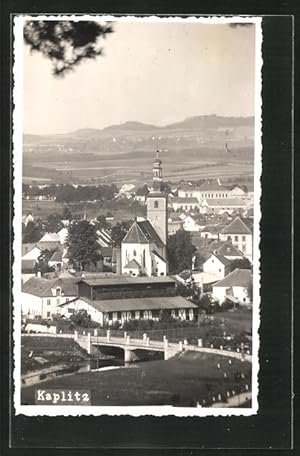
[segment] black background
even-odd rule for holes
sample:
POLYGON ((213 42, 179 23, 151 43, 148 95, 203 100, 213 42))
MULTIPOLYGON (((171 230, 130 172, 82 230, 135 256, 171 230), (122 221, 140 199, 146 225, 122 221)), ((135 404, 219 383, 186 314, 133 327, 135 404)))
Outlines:
MULTIPOLYGON (((91 1, 53 1, 3 1, 1 7, 2 28, 1 77, 1 225, 1 314, 2 318, 1 383, 2 414, 1 439, 4 454, 41 454, 40 448, 57 448, 45 450, 45 454, 66 454, 58 448, 75 448, 69 451, 73 454, 81 448, 103 448, 94 454, 107 453, 104 448, 131 448, 130 454, 147 454, 146 450, 133 450, 133 448, 156 448, 160 454, 164 453, 163 449, 174 448, 169 454, 196 454, 196 449, 255 449, 282 449, 281 454, 287 454, 284 450, 292 447, 292 415, 291 402, 292 270, 291 238, 292 226, 292 133, 293 19, 291 15, 297 12, 290 2, 248 2, 236 1, 192 2, 127 2, 91 1), (263 21, 263 148, 261 268, 262 272, 261 305, 259 397, 259 412, 257 416, 220 418, 216 417, 195 418, 157 417, 36 417, 14 416, 11 391, 9 385, 12 372, 10 368, 12 346, 10 314, 11 306, 11 220, 12 214, 11 155, 11 99, 12 33, 9 13, 31 13, 49 12, 164 14, 221 14, 265 15, 263 21)), ((295 109, 295 126, 299 112, 295 109)), ((227 450, 228 455, 236 451, 227 450)), ((298 45, 296 41, 295 56, 298 45)))

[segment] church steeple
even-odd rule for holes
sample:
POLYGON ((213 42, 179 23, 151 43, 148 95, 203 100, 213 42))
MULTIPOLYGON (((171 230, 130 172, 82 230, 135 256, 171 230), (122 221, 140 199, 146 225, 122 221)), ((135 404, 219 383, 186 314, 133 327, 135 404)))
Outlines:
POLYGON ((168 200, 167 195, 162 189, 162 162, 159 157, 159 151, 156 151, 156 157, 153 163, 153 180, 152 189, 147 197, 147 218, 151 223, 160 237, 166 247, 167 241, 168 232, 167 221, 167 212, 168 200))
POLYGON ((162 176, 162 165, 161 167, 162 162, 159 158, 159 150, 157 150, 156 153, 156 157, 153 163, 153 188, 155 191, 159 191, 161 190, 162 176))

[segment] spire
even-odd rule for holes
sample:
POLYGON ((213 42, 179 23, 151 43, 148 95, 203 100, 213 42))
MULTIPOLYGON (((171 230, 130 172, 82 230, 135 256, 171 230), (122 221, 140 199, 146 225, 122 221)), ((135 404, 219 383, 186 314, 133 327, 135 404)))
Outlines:
POLYGON ((156 153, 156 157, 153 163, 153 188, 156 190, 160 190, 160 188, 162 180, 162 168, 161 166, 162 162, 159 158, 159 150, 157 150, 156 153))

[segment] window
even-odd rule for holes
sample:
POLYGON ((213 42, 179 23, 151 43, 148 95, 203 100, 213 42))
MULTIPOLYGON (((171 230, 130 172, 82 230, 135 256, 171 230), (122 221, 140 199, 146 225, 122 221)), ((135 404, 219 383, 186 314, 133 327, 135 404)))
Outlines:
POLYGON ((242 236, 242 241, 245 242, 246 242, 246 236, 242 236))
POLYGON ((154 208, 158 208, 159 205, 157 200, 155 200, 154 204, 154 208))
POLYGON ((188 193, 185 194, 186 198, 188 197, 188 193))
POLYGON ((69 302, 69 298, 66 298, 66 302, 69 302))
POLYGON ((134 248, 133 252, 133 256, 136 256, 136 250, 134 248))
POLYGON ((234 236, 235 243, 236 242, 238 242, 238 236, 234 236))
POLYGON ((56 302, 57 306, 60 304, 60 298, 57 298, 56 302))
POLYGON ((230 241, 232 240, 231 236, 227 236, 227 240, 230 241))
POLYGON ((50 318, 50 312, 47 312, 47 318, 50 318))
POLYGON ((59 288, 56 288, 56 296, 61 296, 61 288, 57 287, 59 288))
POLYGON ((50 305, 51 304, 51 300, 49 299, 47 299, 47 305, 50 305))
POLYGON ((244 244, 242 244, 242 250, 244 254, 246 251, 246 245, 244 244))

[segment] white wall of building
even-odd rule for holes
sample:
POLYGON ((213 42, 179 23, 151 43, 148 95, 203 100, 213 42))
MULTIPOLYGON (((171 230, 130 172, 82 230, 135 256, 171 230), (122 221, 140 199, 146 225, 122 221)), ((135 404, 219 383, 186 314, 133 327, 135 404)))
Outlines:
POLYGON ((203 264, 203 272, 213 274, 220 279, 220 280, 224 278, 226 274, 226 269, 225 265, 215 256, 213 255, 207 259, 203 264))
MULTIPOLYGON (((232 291, 233 297, 235 297, 241 303, 249 304, 251 302, 249 294, 248 289, 244 287, 234 286, 232 287, 232 291)), ((230 287, 223 287, 213 286, 213 291, 212 293, 215 298, 221 303, 222 303, 226 300, 227 296, 228 296, 227 291, 230 287)))
POLYGON ((150 250, 150 244, 146 243, 144 244, 124 243, 122 244, 121 255, 122 273, 124 273, 124 268, 132 259, 136 260, 146 274, 147 276, 151 276, 152 268, 150 250), (145 262, 144 260, 145 257, 145 262))

